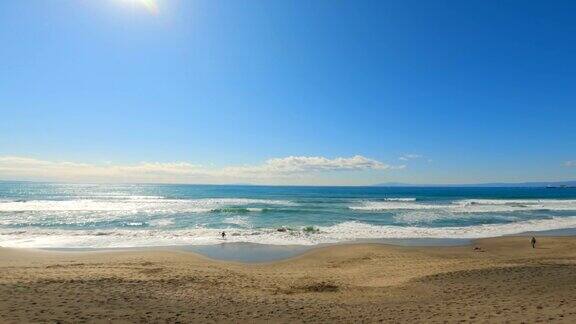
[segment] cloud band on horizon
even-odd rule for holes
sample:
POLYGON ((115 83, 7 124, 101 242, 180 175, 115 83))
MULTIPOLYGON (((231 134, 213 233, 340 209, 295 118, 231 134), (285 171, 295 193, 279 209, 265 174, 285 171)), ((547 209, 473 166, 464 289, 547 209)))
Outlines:
POLYGON ((306 178, 330 173, 347 171, 354 172, 373 170, 385 170, 404 169, 404 165, 394 166, 359 155, 349 157, 339 157, 331 159, 325 157, 303 156, 292 156, 269 159, 258 165, 227 166, 219 168, 207 167, 186 162, 173 162, 169 163, 153 162, 145 162, 124 165, 79 163, 64 161, 51 161, 19 156, 0 156, 0 179, 11 180, 83 182, 183 183, 212 183, 216 184, 240 182, 263 183, 273 183, 281 178, 283 183, 289 183, 291 179, 301 179, 294 182, 306 182, 306 178))

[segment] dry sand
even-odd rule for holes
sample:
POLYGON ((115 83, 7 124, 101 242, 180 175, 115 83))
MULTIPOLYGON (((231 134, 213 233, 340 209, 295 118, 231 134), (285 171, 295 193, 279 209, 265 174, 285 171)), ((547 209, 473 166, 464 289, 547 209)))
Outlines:
POLYGON ((372 244, 344 245, 315 249, 293 259, 265 264, 243 264, 211 260, 193 253, 171 250, 100 252, 55 252, 7 249, 0 249, 0 322, 210 322, 444 322, 576 322, 576 237, 540 237, 538 248, 532 249, 526 236, 477 240, 472 246, 415 248, 372 244))

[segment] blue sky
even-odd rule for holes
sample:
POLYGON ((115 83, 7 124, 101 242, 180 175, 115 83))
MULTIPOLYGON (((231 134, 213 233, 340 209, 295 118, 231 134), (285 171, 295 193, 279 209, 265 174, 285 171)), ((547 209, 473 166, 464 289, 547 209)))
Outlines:
POLYGON ((504 181, 565 180, 576 178, 576 22, 574 1, 210 1, 157 0, 158 13, 146 9, 139 0, 0 1, 0 178, 75 181, 247 182, 282 184, 366 184, 391 181, 419 183, 457 183, 504 181))

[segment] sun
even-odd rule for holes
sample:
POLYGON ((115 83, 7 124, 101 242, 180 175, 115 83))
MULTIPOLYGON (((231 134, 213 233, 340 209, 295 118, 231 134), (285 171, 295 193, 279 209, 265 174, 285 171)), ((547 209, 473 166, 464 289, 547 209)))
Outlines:
POLYGON ((135 5, 140 5, 143 7, 148 11, 153 14, 158 14, 159 10, 158 5, 156 0, 121 0, 135 5))

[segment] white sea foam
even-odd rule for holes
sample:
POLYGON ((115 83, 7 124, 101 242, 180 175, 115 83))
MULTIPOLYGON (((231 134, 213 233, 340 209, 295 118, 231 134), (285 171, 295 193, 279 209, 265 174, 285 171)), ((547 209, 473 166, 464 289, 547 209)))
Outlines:
POLYGON ((571 217, 560 217, 501 224, 490 224, 460 227, 449 227, 437 228, 433 227, 397 226, 380 226, 357 222, 347 222, 325 227, 319 227, 320 232, 308 234, 302 231, 294 231, 280 232, 275 229, 235 229, 231 228, 209 229, 200 227, 182 230, 138 229, 90 230, 32 229, 0 229, 0 246, 11 247, 46 248, 81 247, 98 248, 185 245, 203 245, 216 244, 224 242, 218 235, 224 229, 228 234, 225 242, 245 242, 280 245, 289 245, 293 244, 306 245, 341 242, 360 239, 376 239, 393 238, 397 239, 414 238, 456 238, 471 239, 516 234, 529 231, 535 231, 554 230, 568 228, 576 228, 576 216, 571 217))
POLYGON ((145 217, 168 216, 176 214, 221 213, 245 213, 260 212, 267 208, 272 208, 276 206, 291 206, 295 203, 285 200, 278 200, 231 198, 187 199, 167 199, 160 197, 145 198, 132 196, 123 200, 91 200, 87 199, 71 200, 40 200, 0 202, 0 226, 32 226, 40 224, 46 224, 54 226, 63 225, 80 225, 97 222, 126 221, 133 222, 135 217, 145 217))
POLYGON ((465 215, 444 210, 402 210, 394 213, 393 218, 395 222, 407 224, 417 224, 428 223, 441 220, 445 221, 450 220, 460 220, 465 219, 466 221, 479 220, 488 220, 513 221, 517 221, 521 219, 521 217, 513 213, 505 213, 501 214, 497 213, 466 213, 465 215))
POLYGON ((146 224, 143 222, 128 222, 124 225, 129 226, 142 226, 146 224))
POLYGON ((340 240, 348 240, 356 238, 359 232, 362 238, 457 238, 470 239, 508 235, 516 234, 531 231, 538 231, 553 230, 576 227, 576 216, 570 217, 559 217, 548 219, 531 220, 519 222, 499 224, 487 224, 470 226, 452 227, 418 227, 410 226, 406 227, 396 226, 379 226, 355 222, 347 222, 322 229, 327 233, 340 240))
POLYGON ((407 202, 416 201, 416 198, 386 198, 383 200, 390 201, 396 201, 407 202))
POLYGON ((0 212, 45 211, 127 211, 156 213, 175 212, 205 212, 231 206, 244 206, 257 204, 266 205, 293 205, 291 201, 279 200, 232 198, 181 199, 177 199, 149 198, 149 196, 131 196, 121 201, 115 200, 94 200, 90 199, 70 200, 41 200, 19 201, 0 202, 0 212))
POLYGON ((174 224, 174 219, 170 218, 166 219, 158 219, 149 221, 148 224, 151 226, 158 227, 162 227, 169 226, 173 224, 174 224))
POLYGON ((228 217, 223 220, 223 223, 237 225, 245 227, 249 225, 250 224, 249 219, 248 217, 238 216, 234 216, 232 217, 228 217))
POLYGON ((84 195, 74 195, 74 200, 132 200, 139 201, 137 200, 148 201, 159 200, 164 199, 168 199, 164 196, 146 195, 134 195, 119 193, 96 193, 98 194, 84 195))
POLYGON ((499 199, 469 199, 465 200, 461 200, 454 203, 458 206, 465 208, 474 208, 478 206, 481 208, 510 209, 519 209, 542 210, 556 210, 560 211, 565 210, 576 210, 576 200, 546 199, 515 199, 511 200, 499 199))
POLYGON ((576 211, 576 200, 546 199, 514 199, 510 200, 502 199, 469 199, 465 200, 458 200, 450 203, 438 204, 432 204, 402 201, 365 201, 349 207, 351 210, 370 211, 418 210, 442 210, 448 213, 480 213, 503 212, 528 211, 533 210, 566 211, 576 211))
POLYGON ((402 210, 406 209, 410 210, 427 209, 442 209, 447 207, 444 205, 436 205, 432 204, 416 203, 409 201, 390 201, 366 201, 356 205, 348 207, 353 210, 368 211, 379 211, 398 210, 402 210))

